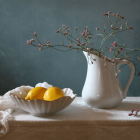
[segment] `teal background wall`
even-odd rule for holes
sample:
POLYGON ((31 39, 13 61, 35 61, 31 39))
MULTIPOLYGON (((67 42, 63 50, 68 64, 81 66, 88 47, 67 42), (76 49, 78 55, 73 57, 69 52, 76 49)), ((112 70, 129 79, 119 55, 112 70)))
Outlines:
MULTIPOLYGON (((85 81, 87 69, 87 64, 86 60, 83 55, 82 52, 78 53, 76 51, 72 51, 64 53, 52 49, 48 50, 44 50, 41 52, 36 48, 32 46, 27 46, 25 41, 32 39, 35 31, 37 32, 38 37, 42 41, 50 41, 54 44, 61 44, 61 36, 55 33, 63 24, 68 26, 72 33, 75 34, 75 27, 78 27, 79 30, 82 30, 84 26, 88 26, 90 29, 95 30, 96 26, 100 28, 99 32, 102 32, 103 25, 102 24, 102 20, 106 21, 107 18, 103 17, 102 14, 111 10, 115 13, 119 13, 125 17, 124 24, 127 20, 131 26, 135 29, 119 35, 119 39, 122 44, 129 44, 135 47, 135 43, 134 36, 137 36, 138 40, 140 40, 140 0, 72 0, 0 0, 0 95, 4 95, 7 91, 22 85, 28 85, 35 86, 38 82, 42 82, 46 81, 54 86, 62 88, 68 87, 73 89, 74 93, 81 97, 81 92, 85 81)), ((129 89, 127 96, 140 96, 140 77, 135 76, 129 89)), ((121 83, 124 89, 127 82, 130 72, 129 67, 126 66, 123 70, 119 76, 121 83)), ((137 58, 134 56, 132 56, 133 61, 137 62, 137 58)), ((97 41, 93 39, 93 42, 97 41)), ((106 44, 107 46, 110 42, 106 44)), ((140 65, 138 67, 140 70, 140 65)))

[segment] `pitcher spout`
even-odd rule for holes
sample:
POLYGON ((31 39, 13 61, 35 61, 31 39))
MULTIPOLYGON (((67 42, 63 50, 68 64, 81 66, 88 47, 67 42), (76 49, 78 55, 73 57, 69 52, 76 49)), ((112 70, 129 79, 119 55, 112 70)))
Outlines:
POLYGON ((87 60, 87 62, 89 62, 89 58, 90 60, 92 56, 93 55, 87 52, 83 51, 83 53, 85 56, 87 60))
POLYGON ((83 51, 84 56, 85 54, 86 60, 87 58, 87 52, 83 51))

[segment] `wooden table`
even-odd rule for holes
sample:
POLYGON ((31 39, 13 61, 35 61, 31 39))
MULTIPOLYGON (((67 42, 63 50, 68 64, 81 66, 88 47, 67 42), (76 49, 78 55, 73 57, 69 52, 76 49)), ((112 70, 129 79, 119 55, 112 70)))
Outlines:
POLYGON ((12 118, 9 121, 9 126, 10 128, 8 134, 5 136, 0 138, 0 140, 56 140, 140 140, 140 117, 128 116, 132 109, 140 109, 140 97, 127 97, 117 108, 109 109, 104 109, 88 108, 85 104, 81 97, 77 97, 70 106, 63 110, 57 113, 53 116, 43 117, 39 117, 33 116, 26 112, 19 109, 15 110, 12 114, 12 118))

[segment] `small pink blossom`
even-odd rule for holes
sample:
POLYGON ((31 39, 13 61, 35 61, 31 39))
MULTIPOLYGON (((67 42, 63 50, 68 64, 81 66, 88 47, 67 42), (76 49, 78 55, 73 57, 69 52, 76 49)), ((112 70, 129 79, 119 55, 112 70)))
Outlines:
POLYGON ((62 25, 62 27, 65 27, 65 25, 62 25))
POLYGON ((133 27, 130 27, 128 26, 129 29, 133 29, 133 27))
POLYGON ((124 19, 124 16, 120 16, 120 18, 124 19))
POLYGON ((123 48, 119 48, 119 50, 123 50, 123 48))
POLYGON ((118 27, 116 27, 115 30, 118 30, 118 27))
POLYGON ((69 48, 73 47, 72 46, 72 44, 67 47, 69 48))
POLYGON ((75 30, 79 29, 77 28, 76 26, 75 30))
POLYGON ((113 13, 113 16, 116 16, 116 13, 113 13))
POLYGON ((41 45, 41 49, 43 46, 45 45, 41 45))
POLYGON ((104 65, 105 69, 107 65, 106 66, 106 62, 104 65))
POLYGON ((117 12, 116 16, 119 17, 120 16, 117 12))
POLYGON ((108 14, 106 13, 104 13, 103 16, 108 16, 108 14))
POLYGON ((99 28, 96 28, 96 30, 99 30, 99 28))
POLYGON ((109 17, 110 17, 109 13, 108 16, 109 17))
POLYGON ((39 51, 42 51, 42 48, 39 48, 39 51))
POLYGON ((30 43, 29 39, 28 41, 27 39, 27 45, 31 44, 30 43))
POLYGON ((136 112, 137 114, 139 111, 139 109, 137 109, 136 112))
POLYGON ((93 37, 91 36, 87 37, 90 39, 93 37))
POLYGON ((113 25, 111 25, 111 29, 113 29, 113 25))
POLYGON ((124 16, 122 16, 117 13, 113 13, 113 16, 119 17, 123 19, 124 19, 124 16))
POLYGON ((36 36, 36 32, 34 32, 33 36, 36 36))
POLYGON ((113 48, 111 46, 109 52, 112 52, 113 50, 113 48))
POLYGON ((76 44, 76 46, 80 46, 80 44, 76 44))
POLYGON ((41 44, 38 44, 38 46, 41 46, 41 44))
POLYGON ((132 109, 131 111, 133 114, 134 110, 134 109, 132 109))
POLYGON ((81 39, 77 38, 77 41, 80 42, 80 40, 81 39))
POLYGON ((33 39, 31 39, 30 42, 35 42, 35 40, 33 39))
POLYGON ((37 37, 36 32, 34 32, 33 37, 34 35, 36 39, 37 37))
POLYGON ((90 48, 87 48, 87 50, 90 50, 90 48))
POLYGON ((82 35, 83 36, 86 34, 83 32, 82 35))
POLYGON ((56 33, 59 33, 61 31, 56 31, 56 33))
POLYGON ((114 47, 117 47, 116 42, 115 40, 111 45, 114 47))
POLYGON ((133 114, 133 113, 129 113, 128 116, 134 115, 133 114))
POLYGON ((112 11, 109 11, 108 14, 112 13, 112 11))
POLYGON ((50 41, 46 42, 49 43, 50 43, 50 41))
POLYGON ((85 45, 87 43, 83 43, 80 45, 85 45))
POLYGON ((50 44, 52 43, 48 44, 46 45, 48 46, 52 45, 50 44))
POLYGON ((104 60, 107 61, 107 56, 106 57, 105 55, 104 60))
POLYGON ((65 29, 68 29, 68 26, 66 26, 65 29))
POLYGON ((61 31, 61 28, 58 30, 61 31))
POLYGON ((134 117, 138 116, 137 112, 135 115, 134 113, 134 117))
POLYGON ((65 35, 67 35, 67 33, 62 34, 65 35))

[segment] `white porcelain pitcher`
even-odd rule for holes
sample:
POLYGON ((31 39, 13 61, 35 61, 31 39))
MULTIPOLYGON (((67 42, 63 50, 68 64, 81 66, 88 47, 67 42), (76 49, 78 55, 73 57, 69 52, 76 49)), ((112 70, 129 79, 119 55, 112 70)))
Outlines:
POLYGON ((87 106, 95 108, 110 108, 117 107, 122 101, 126 96, 128 89, 134 76, 134 72, 135 70, 133 64, 127 60, 121 60, 113 65, 112 64, 111 62, 106 61, 106 67, 105 69, 104 63, 105 63, 104 59, 92 54, 90 54, 92 58, 96 59, 93 64, 89 64, 89 57, 87 53, 88 52, 83 52, 87 59, 88 63, 87 74, 84 86, 82 92, 82 97, 85 102, 86 102, 87 106), (118 73, 119 66, 124 63, 129 65, 131 70, 131 73, 127 84, 124 90, 122 88, 118 78, 115 77, 115 73, 118 73))

